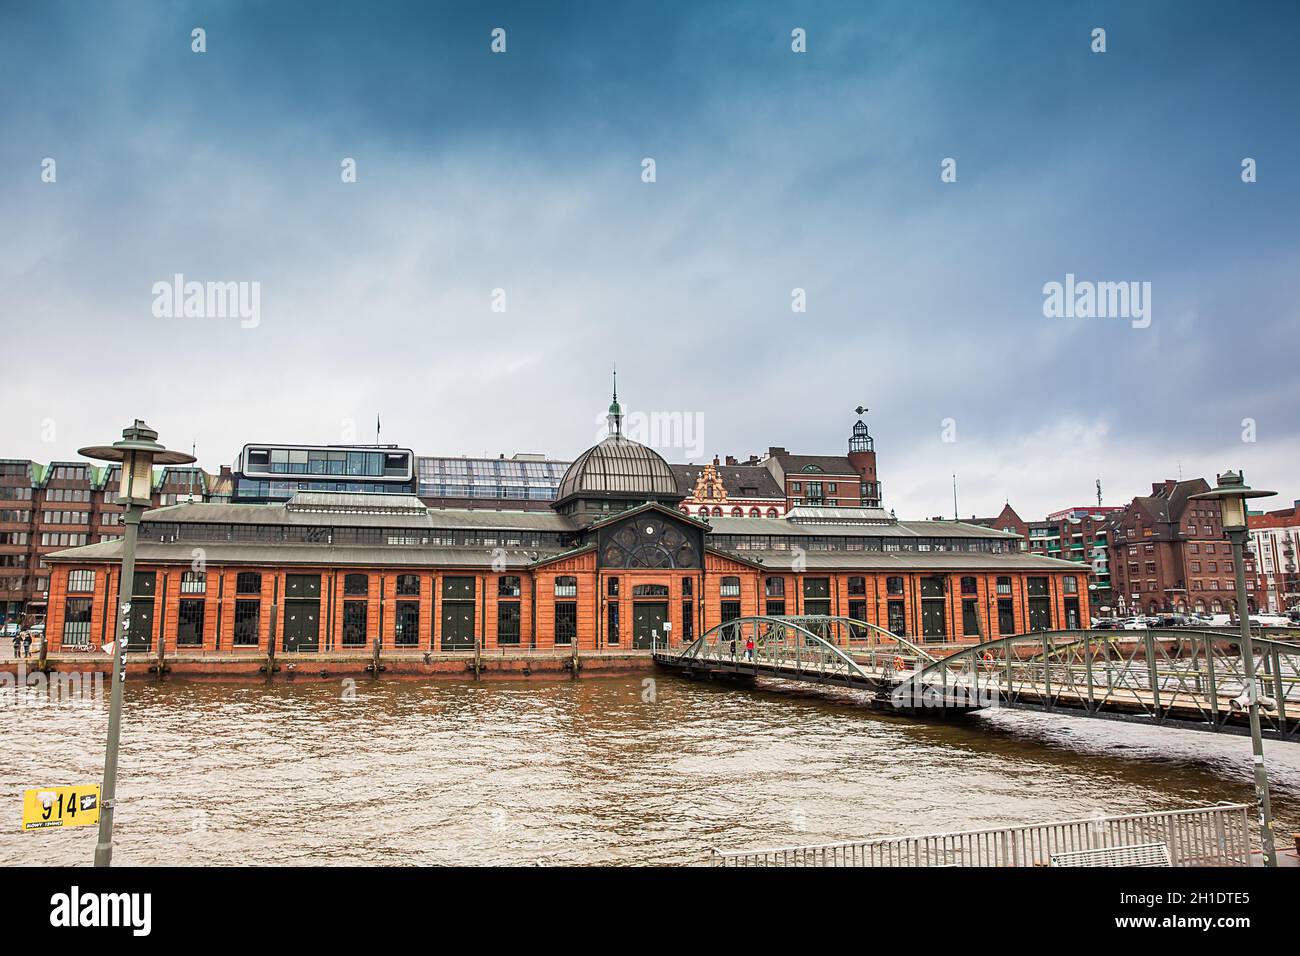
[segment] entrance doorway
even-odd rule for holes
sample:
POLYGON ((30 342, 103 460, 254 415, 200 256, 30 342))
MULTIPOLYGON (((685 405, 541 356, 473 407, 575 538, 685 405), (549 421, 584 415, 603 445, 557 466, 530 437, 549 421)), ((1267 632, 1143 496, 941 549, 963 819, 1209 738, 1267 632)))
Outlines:
POLYGON ((633 628, 633 648, 638 649, 651 649, 656 634, 661 640, 665 637, 664 622, 668 619, 667 602, 650 602, 636 601, 634 605, 633 628))
POLYGON ((1080 617, 1079 600, 1076 598, 1065 598, 1065 604, 1066 628, 1073 630, 1081 628, 1080 617))

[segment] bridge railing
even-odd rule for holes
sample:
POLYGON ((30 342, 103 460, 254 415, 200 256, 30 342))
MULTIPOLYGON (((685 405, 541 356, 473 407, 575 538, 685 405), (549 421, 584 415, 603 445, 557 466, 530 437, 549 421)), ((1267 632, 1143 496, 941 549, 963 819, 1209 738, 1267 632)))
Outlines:
MULTIPOLYGON (((1135 631, 1060 631, 1011 636, 966 647, 907 676, 894 688, 893 699, 900 708, 974 702, 979 706, 1069 707, 1093 714, 1116 713, 1207 724, 1217 729, 1243 723, 1246 680, 1239 635, 1188 629, 1135 631)), ((1261 698, 1261 717, 1266 733, 1284 739, 1300 739, 1300 646, 1270 639, 1254 639, 1254 661, 1261 698)))
POLYGON ((827 615, 804 615, 782 616, 763 615, 740 618, 714 626, 688 645, 673 645, 670 641, 656 642, 655 653, 685 663, 758 664, 792 670, 800 674, 816 675, 825 672, 890 678, 895 674, 916 670, 937 660, 929 651, 906 638, 869 623, 852 618, 827 615))
POLYGON ((1106 816, 1026 826, 962 831, 779 848, 725 851, 710 849, 710 866, 805 867, 826 866, 917 867, 1004 866, 1047 866, 1053 854, 1157 843, 1167 845, 1172 866, 1249 866, 1251 849, 1247 805, 1221 804, 1214 806, 1156 813, 1106 816))
POLYGON ((670 647, 655 647, 658 656, 679 666, 719 669, 739 673, 767 673, 805 679, 875 685, 876 681, 847 651, 844 640, 838 641, 834 632, 840 625, 836 618, 824 617, 752 616, 735 619, 712 627, 684 649, 675 651, 670 647))

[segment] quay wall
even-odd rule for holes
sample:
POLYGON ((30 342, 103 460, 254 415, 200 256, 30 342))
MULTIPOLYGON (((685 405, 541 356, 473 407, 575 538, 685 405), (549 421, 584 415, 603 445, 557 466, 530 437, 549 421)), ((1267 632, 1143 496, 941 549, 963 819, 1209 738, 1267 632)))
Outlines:
MULTIPOLYGON (((128 654, 126 675, 127 681, 152 681, 171 679, 241 681, 266 681, 269 672, 272 680, 332 680, 343 677, 375 677, 375 655, 335 653, 292 653, 269 660, 266 656, 246 654, 172 655, 160 661, 155 655, 128 654)), ((377 676, 381 679, 417 679, 430 678, 504 680, 553 679, 574 674, 573 655, 515 653, 484 655, 476 660, 473 655, 405 652, 380 654, 377 676)), ((577 659, 577 675, 611 675, 650 672, 655 667, 649 650, 581 654, 577 659)), ((103 674, 106 682, 112 677, 110 655, 51 653, 44 662, 50 673, 103 674)), ((34 654, 31 658, 0 660, 0 672, 18 676, 20 664, 27 675, 42 670, 42 663, 34 654)))

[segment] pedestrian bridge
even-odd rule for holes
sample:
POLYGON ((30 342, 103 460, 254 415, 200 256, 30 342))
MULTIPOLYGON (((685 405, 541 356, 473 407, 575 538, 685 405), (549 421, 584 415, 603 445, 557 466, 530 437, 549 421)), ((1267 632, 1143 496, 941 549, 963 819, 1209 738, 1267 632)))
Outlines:
MULTIPOLYGON (((965 645, 925 645, 856 619, 836 616, 753 616, 717 625, 686 645, 656 644, 653 656, 659 665, 689 676, 748 678, 764 677, 857 688, 871 693, 873 705, 913 716, 945 716, 1001 707, 1063 713, 1229 733, 1249 734, 1240 633, 1186 628, 1141 631, 1089 630, 1040 631, 965 645)), ((1300 644, 1256 636, 1252 641, 1263 736, 1300 743, 1300 644)))

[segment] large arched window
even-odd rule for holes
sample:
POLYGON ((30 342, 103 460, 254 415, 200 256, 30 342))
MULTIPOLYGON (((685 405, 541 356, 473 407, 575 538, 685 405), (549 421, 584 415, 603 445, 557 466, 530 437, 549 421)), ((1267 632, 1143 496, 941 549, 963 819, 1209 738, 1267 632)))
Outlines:
POLYGON ((749 517, 754 518, 760 517, 760 510, 756 507, 751 507, 749 513, 749 517))
POLYGON ((743 511, 740 507, 736 506, 731 509, 731 517, 736 518, 743 517, 743 511))
POLYGON ((712 516, 717 517, 722 517, 722 509, 718 506, 714 506, 712 509, 712 516))
POLYGON ((769 507, 767 510, 767 517, 772 518, 778 517, 777 509, 773 507, 769 507))

